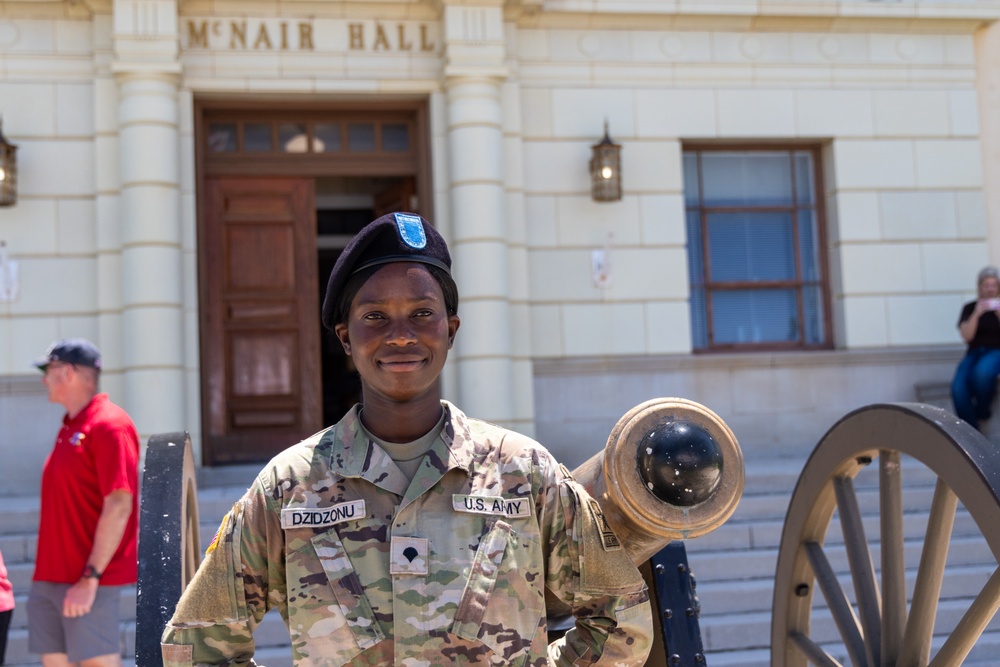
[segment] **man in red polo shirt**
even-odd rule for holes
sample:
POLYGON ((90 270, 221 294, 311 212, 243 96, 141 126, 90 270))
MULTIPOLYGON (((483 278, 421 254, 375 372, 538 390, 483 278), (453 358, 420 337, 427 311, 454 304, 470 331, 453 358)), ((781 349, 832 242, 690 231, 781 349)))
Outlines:
POLYGON ((41 489, 41 508, 35 572, 27 605, 29 620, 29 650, 42 656, 43 667, 64 667, 71 664, 87 667, 120 667, 119 597, 122 586, 137 582, 137 508, 139 443, 136 428, 126 412, 97 390, 102 360, 98 348, 85 339, 66 339, 56 342, 35 365, 43 371, 50 402, 61 404, 67 411, 53 449, 44 464, 41 489))

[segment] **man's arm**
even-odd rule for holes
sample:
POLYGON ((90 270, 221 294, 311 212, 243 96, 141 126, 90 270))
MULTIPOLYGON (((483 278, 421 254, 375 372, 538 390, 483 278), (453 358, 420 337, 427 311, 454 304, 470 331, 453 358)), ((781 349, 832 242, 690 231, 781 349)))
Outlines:
MULTIPOLYGON (((102 573, 119 547, 133 509, 133 495, 126 490, 118 489, 104 497, 102 509, 96 528, 93 546, 87 563, 102 573)), ((97 593, 99 583, 96 577, 82 577, 79 581, 68 589, 63 601, 63 614, 67 617, 78 617, 89 613, 97 593)))

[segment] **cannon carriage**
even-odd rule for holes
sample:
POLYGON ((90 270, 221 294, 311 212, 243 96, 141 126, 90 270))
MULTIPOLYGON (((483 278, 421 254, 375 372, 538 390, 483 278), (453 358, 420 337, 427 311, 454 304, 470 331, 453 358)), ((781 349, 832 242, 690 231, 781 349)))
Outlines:
MULTIPOLYGON (((956 612, 953 604, 940 605, 954 521, 975 522, 996 564, 1000 559, 1000 468, 993 446, 980 434, 942 409, 920 404, 889 404, 868 406, 846 416, 822 438, 800 474, 784 523, 773 584, 771 611, 770 665, 779 667, 854 665, 923 666, 961 665, 972 654, 1000 604, 1000 570, 980 577, 981 588, 971 605, 956 612), (904 481, 914 479, 936 486, 926 523, 913 511, 904 481)), ((735 509, 743 489, 743 456, 728 426, 703 406, 681 399, 659 399, 637 406, 619 420, 604 450, 573 472, 601 503, 609 522, 650 583, 659 638, 647 665, 706 665, 699 626, 699 601, 682 540, 701 536, 721 526, 735 509), (658 476, 693 446, 699 453, 687 455, 686 485, 657 489, 658 476), (705 454, 705 434, 717 449, 705 454), (671 435, 657 442, 656 433, 671 435)), ((159 634, 200 556, 194 470, 184 433, 151 438, 144 479, 137 616, 136 665, 159 665, 159 634)))

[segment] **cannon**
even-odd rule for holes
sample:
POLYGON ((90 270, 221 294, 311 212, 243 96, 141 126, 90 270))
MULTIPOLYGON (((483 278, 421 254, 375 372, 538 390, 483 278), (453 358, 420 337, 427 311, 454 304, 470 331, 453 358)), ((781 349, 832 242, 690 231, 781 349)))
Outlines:
POLYGON ((605 448, 573 471, 574 476, 600 504, 613 531, 637 565, 646 561, 671 541, 699 537, 722 525, 735 510, 743 491, 745 473, 742 452, 732 432, 716 414, 704 406, 681 398, 659 398, 639 404, 623 415, 612 430, 605 448))
MULTIPOLYGON (((773 585, 770 649, 772 667, 838 666, 957 667, 970 659, 1000 605, 1000 462, 995 445, 947 411, 922 403, 875 404, 851 412, 829 429, 809 457, 792 494, 782 532, 773 585), (966 606, 955 609, 954 600, 941 600, 952 572, 945 569, 955 521, 974 522, 998 567, 982 576, 982 588, 966 606), (918 479, 917 494, 929 482, 934 485, 928 520, 917 523, 903 479, 918 479), (860 511, 865 505, 878 506, 877 522, 860 511)), ((605 449, 574 472, 601 503, 609 524, 637 563, 666 540, 699 536, 727 519, 743 488, 742 458, 723 422, 699 405, 679 399, 659 399, 636 407, 618 421, 605 449), (649 534, 650 495, 667 504, 665 520, 649 534), (693 450, 697 453, 678 467, 669 466, 679 454, 693 450), (714 465, 721 450, 722 466, 714 465), (706 433, 715 443, 705 445, 706 433)), ((199 558, 193 467, 183 433, 152 437, 147 455, 142 501, 136 665, 160 665, 159 635, 199 558)), ((671 541, 640 566, 653 592, 661 634, 647 665, 707 665, 697 628, 697 603, 682 541, 671 541)), ((970 573, 959 568, 954 577, 966 581, 970 573)))

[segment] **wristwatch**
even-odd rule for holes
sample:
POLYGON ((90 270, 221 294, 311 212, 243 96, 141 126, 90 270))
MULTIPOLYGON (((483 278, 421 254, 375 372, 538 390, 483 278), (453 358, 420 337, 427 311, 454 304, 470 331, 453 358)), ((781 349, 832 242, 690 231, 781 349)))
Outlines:
POLYGON ((93 565, 87 564, 82 573, 82 578, 93 578, 97 580, 100 580, 102 573, 97 570, 93 565))

